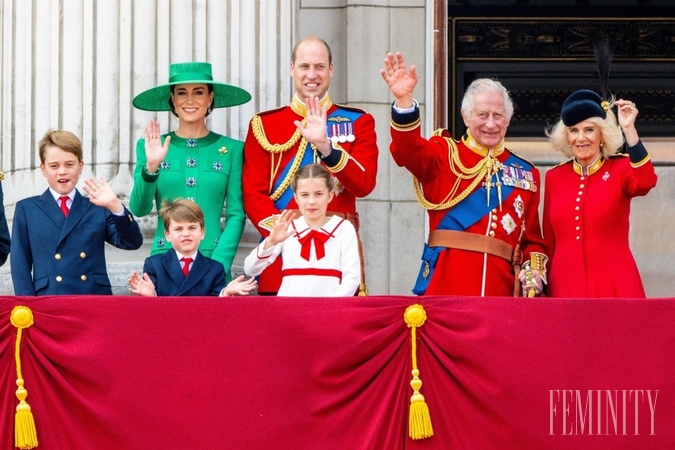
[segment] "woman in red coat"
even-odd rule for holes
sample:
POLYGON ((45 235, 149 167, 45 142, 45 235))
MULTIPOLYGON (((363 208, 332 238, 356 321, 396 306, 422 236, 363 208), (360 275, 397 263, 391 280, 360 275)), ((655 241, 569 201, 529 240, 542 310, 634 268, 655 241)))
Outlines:
POLYGON ((554 297, 575 297, 579 298, 620 297, 645 298, 645 293, 639 272, 629 245, 629 226, 630 204, 633 197, 646 195, 656 184, 657 179, 652 162, 635 129, 635 121, 638 111, 634 103, 628 100, 604 101, 596 92, 581 90, 570 95, 563 104, 560 121, 546 132, 553 147, 572 159, 549 170, 545 179, 543 230, 550 257, 548 271, 548 295, 554 297), (626 153, 615 154, 625 144, 626 153), (613 105, 617 107, 618 119, 612 110, 613 105))

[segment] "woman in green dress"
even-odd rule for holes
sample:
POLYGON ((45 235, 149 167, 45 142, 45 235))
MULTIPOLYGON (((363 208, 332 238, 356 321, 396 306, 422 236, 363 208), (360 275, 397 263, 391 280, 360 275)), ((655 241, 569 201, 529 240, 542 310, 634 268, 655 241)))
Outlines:
MULTIPOLYGON (((169 83, 152 88, 136 96, 133 101, 134 108, 149 111, 171 111, 178 119, 178 129, 160 136, 158 121, 152 119, 144 131, 144 138, 138 140, 136 147, 136 166, 134 174, 134 185, 130 198, 130 210, 139 217, 149 214, 155 206, 157 210, 163 199, 173 200, 179 197, 193 200, 203 209, 205 217, 205 236, 199 247, 201 253, 223 263, 229 283, 231 266, 244 228, 245 216, 242 204, 241 178, 243 157, 243 142, 211 131, 206 126, 205 118, 216 108, 240 105, 250 100, 250 94, 241 88, 214 81, 210 64, 202 62, 170 64, 169 83), (225 225, 220 226, 225 204, 225 225)), ((170 249, 172 245, 164 238, 164 224, 159 217, 153 241, 151 255, 162 253, 170 249)))

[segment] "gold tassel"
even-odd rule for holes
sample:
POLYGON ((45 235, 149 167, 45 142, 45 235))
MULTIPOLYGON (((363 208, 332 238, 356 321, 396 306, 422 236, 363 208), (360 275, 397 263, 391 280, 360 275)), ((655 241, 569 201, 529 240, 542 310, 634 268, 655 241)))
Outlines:
POLYGON ((23 450, 35 449, 38 445, 37 436, 34 419, 31 408, 25 400, 27 396, 27 391, 24 387, 24 380, 21 372, 20 349, 20 345, 23 329, 30 327, 34 323, 32 311, 28 307, 22 306, 16 306, 11 313, 10 321, 17 329, 17 335, 15 347, 15 355, 17 378, 16 383, 18 387, 16 393, 19 403, 16 408, 15 423, 15 446, 23 450))
POLYGON ((417 366, 416 339, 416 328, 423 325, 426 320, 426 313, 422 305, 414 304, 407 308, 404 315, 404 319, 408 327, 411 328, 412 354, 412 374, 413 378, 410 383, 413 390, 411 401, 409 417, 409 435, 414 440, 428 438, 433 436, 433 427, 431 421, 429 409, 424 397, 420 392, 422 382, 419 376, 419 371, 417 366))

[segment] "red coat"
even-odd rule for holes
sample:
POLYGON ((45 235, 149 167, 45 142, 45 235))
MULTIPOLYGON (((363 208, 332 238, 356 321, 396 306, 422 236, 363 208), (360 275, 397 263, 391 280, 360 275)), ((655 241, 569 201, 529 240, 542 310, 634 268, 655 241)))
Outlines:
POLYGON ((548 295, 556 297, 646 297, 639 272, 629 246, 629 226, 630 202, 633 197, 646 195, 656 184, 657 177, 649 157, 637 159, 642 162, 635 168, 627 156, 615 156, 599 162, 599 167, 591 170, 591 175, 582 176, 575 171, 576 162, 570 161, 549 170, 546 175, 543 223, 544 233, 549 250, 548 295))
MULTIPOLYGON (((278 182, 284 168, 293 160, 300 146, 300 139, 287 149, 276 153, 270 150, 289 142, 297 129, 293 122, 297 120, 303 120, 304 116, 296 112, 305 108, 294 98, 293 109, 291 105, 260 113, 251 120, 244 148, 243 183, 244 210, 263 237, 268 236, 270 227, 269 219, 280 212, 270 197, 274 189, 274 182, 278 182), (253 130, 256 123, 260 125, 260 130, 253 130)), ((354 137, 353 142, 346 141, 333 144, 333 152, 321 161, 339 182, 338 192, 328 207, 329 211, 352 214, 356 212, 356 198, 364 197, 371 193, 376 184, 378 153, 374 117, 360 109, 331 104, 328 110, 328 128, 341 133, 348 130, 354 137), (345 114, 331 117, 339 107, 345 114)), ((280 260, 262 272, 259 281, 259 292, 276 293, 281 283, 280 260)), ((291 198, 285 209, 296 209, 298 204, 291 198)))
MULTIPOLYGON (((512 296, 514 292, 515 274, 511 263, 503 258, 489 254, 451 248, 440 251, 435 270, 431 276, 425 295, 459 295, 512 296)), ((540 172, 532 166, 527 175, 530 180, 528 187, 514 187, 508 197, 502 198, 501 208, 496 208, 484 215, 463 231, 500 239, 513 247, 520 244, 525 262, 531 252, 545 253, 538 213, 540 193, 540 172)), ((442 129, 442 136, 433 136, 427 140, 420 135, 420 127, 391 126, 392 141, 390 150, 397 165, 407 168, 420 182, 426 199, 432 203, 442 203, 452 190, 458 178, 450 168, 448 139, 451 140, 449 132, 442 129)), ((474 167, 485 159, 486 150, 469 148, 463 139, 455 142, 462 165, 467 168, 474 167)), ((437 210, 428 210, 430 230, 436 230, 449 209, 437 210)), ((504 149, 496 158, 503 163, 510 157, 515 157, 518 162, 511 164, 514 168, 518 166, 531 167, 530 163, 514 155, 511 151, 504 149)), ((456 194, 462 193, 474 182, 474 178, 460 180, 456 194)), ((487 205, 487 192, 481 180, 471 192, 479 191, 487 205)), ((412 116, 403 114, 394 117, 398 123, 412 116)), ((497 189, 493 186, 489 195, 497 197, 497 189)))

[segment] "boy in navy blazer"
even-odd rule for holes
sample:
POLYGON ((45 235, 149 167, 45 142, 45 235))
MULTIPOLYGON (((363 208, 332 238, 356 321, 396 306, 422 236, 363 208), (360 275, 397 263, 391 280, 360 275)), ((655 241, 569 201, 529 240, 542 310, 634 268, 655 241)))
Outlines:
POLYGON ((233 280, 226 286, 225 270, 223 264, 204 255, 197 249, 205 234, 205 221, 202 209, 193 201, 179 198, 172 201, 164 201, 158 213, 163 220, 165 237, 171 243, 173 250, 146 258, 142 277, 135 271, 129 279, 130 292, 144 296, 215 296, 246 295, 255 288, 256 282, 254 278, 246 281, 243 275, 233 280))
POLYGON ((13 221, 11 245, 11 274, 15 295, 27 296, 46 295, 113 295, 106 267, 105 250, 106 242, 120 249, 133 250, 140 248, 143 238, 139 227, 132 215, 123 205, 106 181, 93 178, 86 180, 83 188, 90 198, 83 197, 76 188, 84 165, 81 140, 71 132, 63 130, 49 130, 39 143, 40 168, 50 187, 41 195, 27 198, 17 202, 13 221))

